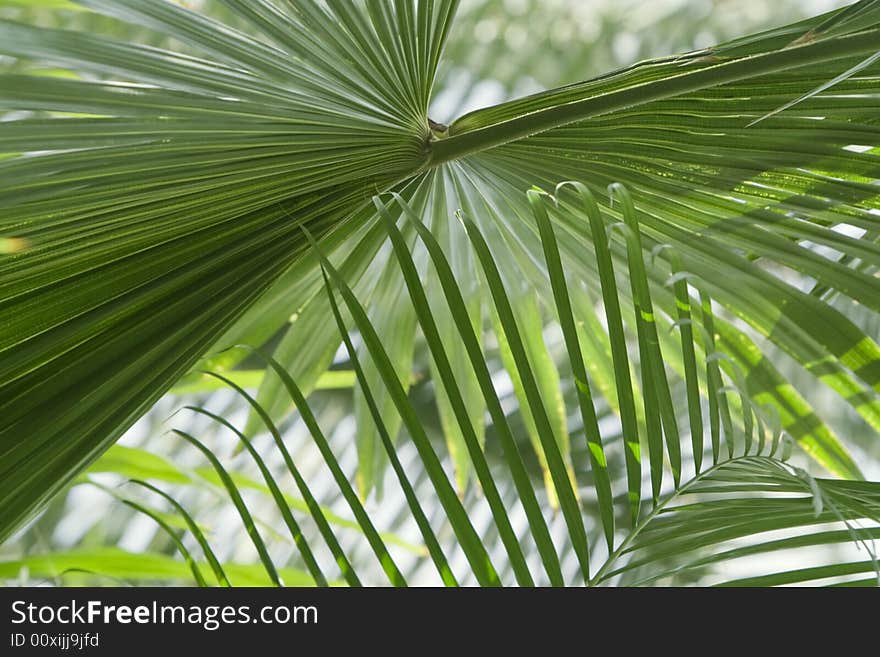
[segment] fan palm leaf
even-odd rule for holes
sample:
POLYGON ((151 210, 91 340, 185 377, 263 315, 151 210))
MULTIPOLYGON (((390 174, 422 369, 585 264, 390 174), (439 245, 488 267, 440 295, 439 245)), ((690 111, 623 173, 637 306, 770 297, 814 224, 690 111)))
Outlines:
MULTIPOLYGON (((846 9, 688 54, 649 61, 597 78, 472 112, 444 127, 428 119, 428 103, 458 2, 218 2, 229 24, 163 0, 79 0, 75 5, 180 44, 185 52, 10 22, 0 22, 0 52, 30 62, 67 68, 66 76, 0 73, 0 109, 18 113, 0 125, 0 246, 0 455, 0 536, 5 537, 101 454, 169 388, 215 348, 242 342, 261 344, 285 327, 276 362, 308 393, 342 341, 360 358, 358 400, 360 436, 358 481, 362 495, 374 488, 400 426, 414 439, 478 582, 501 581, 405 399, 417 324, 429 342, 441 418, 461 491, 474 474, 491 498, 491 480, 480 462, 484 410, 501 423, 477 360, 483 317, 491 321, 550 495, 562 511, 583 579, 594 576, 572 464, 561 378, 540 334, 546 316, 560 324, 577 388, 604 535, 614 557, 637 550, 651 530, 633 530, 623 547, 615 547, 615 523, 626 517, 639 528, 645 504, 658 504, 671 483, 674 498, 757 477, 756 492, 803 490, 838 509, 815 514, 824 522, 877 519, 873 493, 797 476, 759 442, 773 422, 833 475, 859 479, 859 468, 842 441, 766 357, 777 349, 847 403, 874 432, 880 430, 880 349, 873 337, 829 301, 843 297, 878 313, 877 93, 880 2, 863 0, 846 9), (625 513, 617 508, 591 401, 598 393, 607 398, 624 427, 625 513), (670 385, 677 378, 687 386, 687 427, 695 478, 683 484, 685 428, 670 385), (700 397, 707 399, 710 466, 701 475, 704 446, 700 397), (316 336, 307 350, 298 347, 315 328, 337 323, 344 330, 316 336), (370 197, 390 191, 398 201, 374 207, 370 197), (344 328, 357 327, 365 343, 355 349, 344 328), (791 282, 790 271, 813 286, 804 290, 791 282)), ((263 379, 250 424, 290 408, 289 388, 273 368, 263 379)), ((521 476, 520 494, 550 582, 559 583, 559 571, 521 476)), ((520 584, 530 581, 498 499, 492 511, 520 584)), ((668 526, 699 520, 702 507, 676 503, 668 526)), ((426 522, 422 532, 444 580, 454 581, 426 522)), ((233 349, 202 363, 219 368, 233 366, 244 352, 233 349)), ((504 456, 516 477, 519 456, 511 448, 504 456)), ((610 564, 599 576, 630 577, 610 564)), ((651 543, 632 564, 654 558, 651 543)), ((755 502, 752 519, 770 509, 755 502)), ((658 510, 647 527, 666 522, 658 510)))

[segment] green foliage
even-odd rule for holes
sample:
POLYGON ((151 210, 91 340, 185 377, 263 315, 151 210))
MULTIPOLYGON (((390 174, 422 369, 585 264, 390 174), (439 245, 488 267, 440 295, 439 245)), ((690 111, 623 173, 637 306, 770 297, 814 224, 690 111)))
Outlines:
MULTIPOLYGON (((447 584, 640 584, 688 580, 737 558, 792 549, 820 562, 730 583, 794 583, 875 573, 876 559, 831 564, 817 546, 870 542, 880 521, 878 485, 863 481, 855 455, 865 440, 839 436, 794 380, 824 389, 861 421, 872 441, 880 430, 880 348, 868 324, 840 306, 841 299, 880 314, 877 174, 880 1, 863 0, 836 12, 686 54, 646 61, 603 76, 469 112, 443 129, 431 128, 427 109, 458 4, 451 0, 300 2, 218 0, 201 13, 164 0, 76 0, 77 17, 102 17, 142 34, 145 44, 86 32, 0 21, 0 52, 17 60, 0 78, 0 109, 12 113, 0 126, 0 522, 4 539, 94 462, 128 477, 188 485, 192 477, 158 458, 109 447, 167 391, 186 396, 229 386, 251 413, 243 427, 197 405, 188 409, 233 433, 256 466, 313 583, 363 582, 338 531, 356 525, 390 584, 407 584, 394 542, 379 529, 364 504, 391 468, 439 578, 447 584), (306 399, 313 390, 351 387, 356 380, 357 472, 344 468, 306 399), (339 518, 322 506, 284 441, 282 424, 295 407, 355 520, 339 518), (411 391, 413 362, 425 348, 452 474, 411 391), (445 517, 442 529, 399 457, 401 434, 411 443, 445 517), (251 439, 266 430, 302 498, 297 508, 251 439), (812 477, 781 459, 789 437, 836 480, 812 477), (478 485, 501 546, 491 550, 465 498, 478 485), (495 387, 499 373, 509 378, 517 412, 504 407, 495 387), (351 370, 326 372, 342 343, 351 370), (622 439, 610 440, 599 420, 616 415, 622 439), (549 529, 548 515, 559 507, 565 539, 549 529), (318 526, 320 551, 293 510, 318 526), (769 539, 763 533, 797 529, 797 535, 769 539), (525 536, 513 518, 521 507, 528 528, 525 536), (554 352, 546 333, 558 329, 562 336, 554 352), (501 458, 490 458, 489 441, 500 444, 501 458), (798 371, 776 367, 780 355, 798 371)), ((170 514, 124 499, 161 526, 185 559, 192 581, 207 583, 196 545, 219 583, 237 583, 183 504, 170 514)), ((234 471, 193 431, 173 429, 206 457, 243 523, 270 583, 286 582, 234 471)))

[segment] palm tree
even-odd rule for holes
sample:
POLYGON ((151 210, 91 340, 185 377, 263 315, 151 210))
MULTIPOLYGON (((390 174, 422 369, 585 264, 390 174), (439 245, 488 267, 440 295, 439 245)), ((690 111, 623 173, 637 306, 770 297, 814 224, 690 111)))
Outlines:
MULTIPOLYGON (((149 46, 77 30, 0 22, 0 53, 16 58, 16 69, 0 75, 0 109, 12 113, 0 126, 0 291, 0 537, 6 538, 94 462, 174 385, 229 385, 252 410, 244 428, 199 405, 188 410, 234 433, 266 484, 243 480, 188 429, 173 432, 203 455, 240 515, 270 583, 334 580, 292 511, 291 501, 250 437, 267 431, 343 581, 363 581, 337 536, 339 524, 320 503, 278 428, 294 405, 388 583, 406 584, 404 569, 362 501, 382 482, 389 464, 439 579, 445 583, 592 584, 680 581, 745 556, 797 552, 801 561, 727 583, 772 584, 829 581, 876 584, 880 573, 870 543, 880 532, 880 484, 866 482, 851 449, 865 439, 838 435, 792 383, 806 379, 833 392, 872 439, 880 428, 880 353, 873 328, 880 305, 877 173, 880 1, 864 0, 824 15, 688 53, 650 60, 605 75, 468 112, 447 125, 427 116, 434 83, 458 8, 456 0, 337 1, 215 0, 202 13, 165 0, 79 0, 71 5, 90 19, 147 30, 149 46), (356 380, 357 469, 355 485, 307 400, 342 343, 356 380), (279 569, 240 488, 260 486, 273 500, 307 574, 279 569), (409 392, 416 335, 423 341, 454 480, 409 392), (403 426, 446 524, 443 532, 393 442, 403 426), (464 493, 477 489, 497 541, 487 540, 464 493), (515 422, 497 394, 498 371, 506 371, 518 406, 515 422), (818 477, 786 461, 797 448, 826 473, 818 477), (857 561, 815 548, 851 544, 867 549, 857 561), (256 396, 243 379, 254 367, 262 371, 256 396), (609 415, 619 421, 619 437, 599 425, 609 415), (549 330, 564 358, 548 349, 549 330)), ((194 517, 156 483, 179 475, 166 463, 135 482, 172 505, 170 515, 125 498, 167 530, 199 584, 206 564, 221 585, 234 580, 194 517)))

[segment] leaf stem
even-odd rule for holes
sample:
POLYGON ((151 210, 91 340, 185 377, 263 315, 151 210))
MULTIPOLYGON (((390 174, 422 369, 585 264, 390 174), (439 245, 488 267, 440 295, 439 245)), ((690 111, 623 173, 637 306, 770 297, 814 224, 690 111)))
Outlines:
MULTIPOLYGON (((456 134, 456 124, 471 123, 484 111, 498 113, 505 105, 479 110, 459 119, 448 128, 450 136, 430 143, 430 162, 432 166, 581 120, 617 110, 758 76, 786 71, 816 63, 877 52, 877 30, 869 30, 860 33, 787 48, 771 52, 729 60, 653 82, 632 85, 619 90, 571 101, 571 86, 535 95, 533 109, 512 118, 456 134)), ((521 99, 509 104, 527 109, 521 99)), ((592 93, 592 87, 585 87, 584 93, 592 93)))

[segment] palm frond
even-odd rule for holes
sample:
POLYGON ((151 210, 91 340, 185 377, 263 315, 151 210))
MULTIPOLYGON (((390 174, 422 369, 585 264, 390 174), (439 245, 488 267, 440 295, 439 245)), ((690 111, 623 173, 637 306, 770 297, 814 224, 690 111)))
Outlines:
POLYGON ((0 266, 3 327, 0 339, 3 466, 0 476, 4 503, 0 525, 4 536, 101 452, 202 356, 223 331, 304 252, 300 221, 321 236, 342 222, 368 198, 421 166, 427 129, 426 108, 432 78, 454 3, 420 3, 411 11, 369 11, 364 3, 302 4, 283 14, 271 3, 226 3, 259 29, 272 32, 259 41, 171 2, 81 2, 82 7, 165 34, 204 54, 200 58, 64 30, 36 29, 23 24, 3 23, 0 50, 18 57, 35 57, 100 77, 73 79, 3 74, 1 108, 53 113, 2 124, 3 152, 22 154, 2 161, 0 234, 28 242, 29 248, 4 258, 0 266))
MULTIPOLYGON (((195 369, 229 370, 251 353, 229 345, 279 342, 252 396, 233 375, 219 374, 252 409, 243 431, 228 423, 252 457, 248 435, 268 429, 343 580, 356 585, 360 580, 328 517, 286 449, 277 423, 295 406, 307 418, 307 397, 344 343, 357 382, 358 486, 366 498, 390 464, 442 582, 507 583, 508 565, 519 584, 574 581, 543 513, 558 504, 578 577, 587 583, 661 581, 750 555, 870 539, 877 521, 876 484, 810 478, 779 458, 784 433, 832 475, 857 480, 862 474, 848 447, 772 359, 776 354, 843 400, 875 436, 880 430, 880 349, 868 323, 840 309, 841 300, 880 314, 877 176, 880 2, 863 0, 839 11, 690 53, 647 61, 603 76, 468 113, 446 127, 429 120, 426 110, 458 2, 299 2, 221 0, 214 18, 163 0, 78 0, 79 13, 137 26, 148 46, 77 31, 0 21, 0 51, 25 65, 0 75, 0 110, 14 112, 0 124, 0 372, 0 540, 9 534, 101 454, 173 385, 204 385, 195 369), (440 458, 408 395, 418 331, 425 339, 453 473, 440 458), (427 512, 395 451, 401 429, 413 442, 458 545, 452 549, 427 512), (488 320, 532 451, 516 441, 485 362, 484 320, 488 320), (530 536, 519 536, 483 452, 488 430, 499 438, 530 536), (490 553, 461 499, 473 479, 480 484, 502 547, 490 553), (606 401, 623 429, 620 443, 603 440, 596 400, 606 401), (544 333, 548 326, 560 328, 566 363, 551 355, 544 333), (590 480, 579 480, 572 455, 577 440, 590 464, 590 480), (578 408, 583 435, 570 431, 566 384, 578 408), (525 462, 534 455, 544 479, 544 493, 535 487, 525 462), (761 533, 803 528, 801 537, 762 540, 761 533), (741 538, 752 542, 706 556, 703 549, 741 538), (533 542, 541 563, 529 563, 526 539, 533 542), (461 548, 468 572, 447 556, 461 548), (663 542, 681 543, 675 560, 663 542)), ((308 427, 388 581, 401 585, 405 579, 312 417, 308 427)), ((275 584, 281 577, 232 475, 197 437, 177 429, 210 460, 275 584)), ((876 568, 871 559, 771 573, 738 583, 788 583, 865 574, 876 568)), ((327 581, 270 471, 260 468, 314 582, 327 581)))
MULTIPOLYGON (((712 465, 700 471, 697 460, 705 448, 702 422, 690 427, 696 451, 687 455, 687 441, 663 423, 656 399, 644 398, 645 416, 656 415, 634 439, 604 446, 597 422, 586 422, 585 444, 591 455, 592 482, 580 486, 584 509, 576 502, 558 450, 554 457, 550 441, 544 443, 555 463, 554 484, 561 504, 569 503, 564 546, 548 535, 545 517, 550 505, 537 506, 534 484, 522 470, 521 456, 514 441, 505 442, 507 468, 516 481, 519 498, 512 504, 500 497, 473 429, 408 244, 386 205, 375 200, 388 231, 416 313, 467 444, 472 463, 491 510, 506 561, 517 584, 569 583, 559 568, 560 553, 571 548, 577 557, 577 571, 588 585, 677 583, 707 572, 723 585, 880 582, 880 570, 873 545, 880 521, 880 485, 871 482, 822 480, 786 463, 785 446, 778 435, 768 439, 766 425, 745 396, 729 407, 724 436, 727 449, 712 445, 712 465), (744 578, 723 576, 737 561, 763 557, 765 573, 744 578), (517 504, 535 511, 529 515, 530 537, 517 537, 510 520, 517 504), (864 549, 864 559, 829 563, 824 547, 864 549), (541 555, 541 573, 526 563, 522 545, 533 540, 541 555), (652 460, 650 453, 676 440, 678 459, 652 460), (593 531, 606 537, 606 554, 586 543, 593 531), (633 456, 626 463, 608 457, 621 450, 633 456), (659 484, 670 474, 674 476, 661 495, 659 484), (633 463, 638 486, 632 490, 633 463), (803 565, 791 570, 789 562, 803 565)), ((417 421, 373 325, 335 268, 319 250, 329 299, 344 341, 355 352, 335 299, 338 292, 351 314, 407 428, 413 433, 422 463, 426 463, 433 492, 440 498, 455 536, 467 555, 470 572, 453 574, 441 544, 400 468, 386 430, 380 430, 387 450, 443 580, 452 585, 473 575, 480 583, 503 583, 453 492, 449 476, 417 421)), ((400 223, 414 227, 443 286, 443 292, 478 379, 485 382, 484 364, 460 290, 444 253, 412 207, 397 197, 404 210, 400 223)), ((715 395, 726 391, 709 389, 709 367, 723 352, 706 352, 707 341, 693 341, 694 351, 671 355, 658 340, 657 320, 646 302, 625 329, 636 334, 645 391, 658 389, 644 362, 652 354, 664 368, 674 360, 689 360, 705 373, 693 384, 715 395)), ((392 584, 405 583, 369 519, 296 384, 279 364, 268 360, 282 378, 354 512, 368 542, 382 547, 376 554, 392 584)), ((556 312, 566 325, 572 351, 579 350, 572 307, 549 210, 559 207, 543 193, 528 193, 550 273, 556 312)), ((486 243, 475 224, 464 222, 491 287, 511 349, 519 353, 517 365, 534 399, 537 391, 502 281, 487 259, 486 243)), ((625 200, 627 253, 647 285, 647 274, 656 267, 635 244, 640 228, 634 217, 636 203, 621 186, 614 193, 625 200)), ((252 538, 260 536, 234 484, 217 459, 203 444, 195 442, 220 474, 252 538)), ((573 187, 583 200, 595 235, 609 223, 609 212, 600 210, 586 186, 578 184, 573 187)), ((586 367, 577 367, 580 411, 587 416, 596 414, 586 367)), ((344 579, 353 584, 361 583, 336 542, 330 545, 344 579)), ((629 362, 615 361, 616 388, 621 393, 637 384, 629 376, 629 362)), ((371 386, 356 355, 353 360, 363 392, 376 409, 371 386)), ((260 553, 270 579, 280 585, 276 569, 261 543, 260 553)), ((498 400, 490 381, 482 386, 488 408, 497 409, 498 400)), ((227 421, 212 416, 238 435, 258 461, 249 440, 227 421)), ((614 266, 606 256, 597 266, 608 269, 605 283, 614 279, 614 266)), ((281 492, 270 484, 276 504, 289 515, 281 492)), ((178 547, 194 569, 196 560, 177 538, 178 547)), ((728 375, 728 391, 740 392, 736 378, 728 375)), ((503 412, 495 414, 502 429, 506 423, 503 412)), ((376 426, 385 427, 380 413, 375 413, 376 426)), ((263 419, 266 413, 248 397, 263 419)), ((261 465, 268 484, 273 476, 261 465)), ((651 299, 645 284, 642 301, 651 299)), ((537 399, 532 412, 542 413, 537 399)), ((322 573, 314 581, 326 585, 322 573)))

